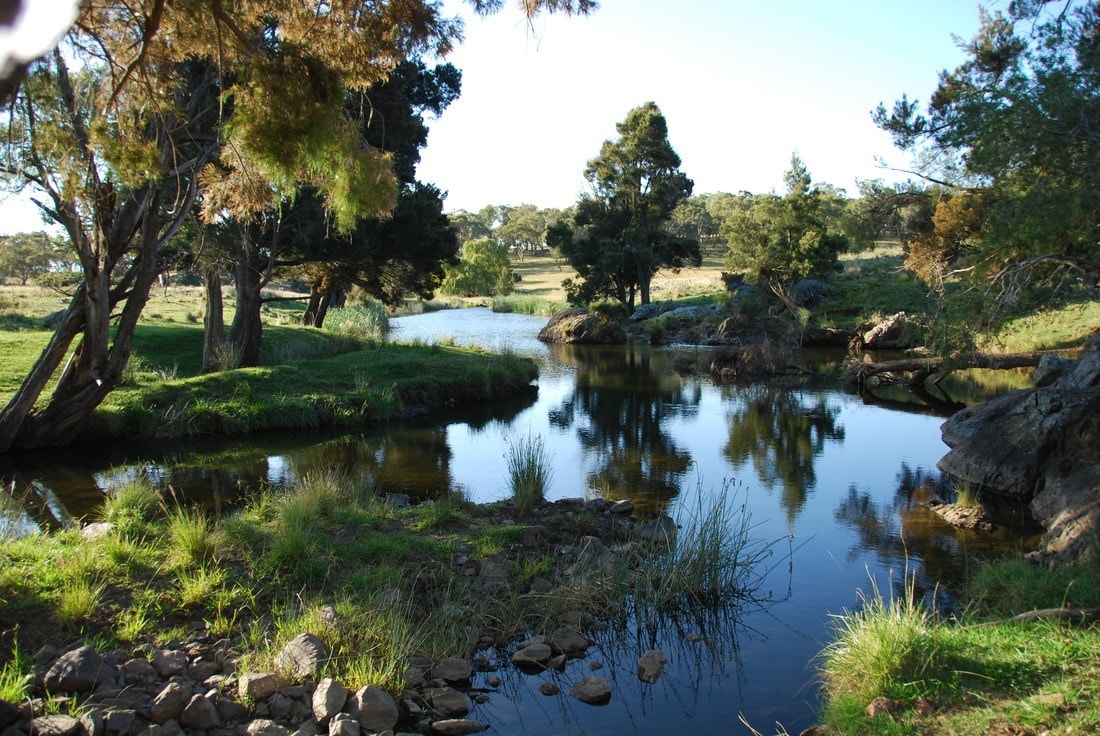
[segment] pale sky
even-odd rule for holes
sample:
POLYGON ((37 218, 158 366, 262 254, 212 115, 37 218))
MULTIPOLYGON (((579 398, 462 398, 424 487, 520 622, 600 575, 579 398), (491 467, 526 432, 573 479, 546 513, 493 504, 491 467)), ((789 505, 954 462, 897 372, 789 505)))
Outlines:
MULTIPOLYGON (((458 0, 447 0, 447 8, 467 17, 465 39, 448 59, 463 71, 462 95, 439 119, 430 121, 429 145, 423 153, 417 177, 448 192, 446 209, 475 211, 488 204, 530 204, 563 208, 574 203, 586 185, 582 171, 632 108, 653 100, 665 114, 671 143, 682 159, 681 170, 695 181, 694 193, 780 190, 792 152, 798 152, 817 182, 826 182, 856 194, 856 179, 903 178, 876 166, 876 155, 899 167, 908 162, 870 121, 870 111, 881 101, 891 105, 903 92, 927 102, 940 70, 954 67, 963 59, 952 35, 969 39, 978 27, 978 2, 970 0, 601 0, 601 8, 589 17, 545 16, 528 25, 510 0, 503 11, 486 19, 473 17, 458 0)), ((0 202, 0 233, 43 229, 37 215, 24 200, 0 202)), ((1004 10, 1008 0, 986 0, 985 7, 1004 10)))
MULTIPOLYGON (((903 92, 927 102, 940 70, 957 66, 963 58, 951 34, 969 39, 978 28, 978 2, 972 0, 603 0, 599 11, 588 17, 546 17, 527 25, 511 5, 493 17, 467 19, 465 41, 448 59, 463 71, 462 96, 433 123, 417 176, 448 192, 447 210, 476 210, 485 205, 531 203, 543 207, 568 207, 586 186, 582 171, 632 108, 653 100, 665 114, 671 143, 682 159, 681 170, 695 181, 694 193, 782 190, 782 176, 796 150, 815 179, 857 193, 856 179, 900 178, 876 166, 876 155, 902 167, 908 161, 871 122, 870 112, 881 101, 890 106, 903 92)), ((1005 9, 1008 0, 990 0, 985 7, 1005 9)))

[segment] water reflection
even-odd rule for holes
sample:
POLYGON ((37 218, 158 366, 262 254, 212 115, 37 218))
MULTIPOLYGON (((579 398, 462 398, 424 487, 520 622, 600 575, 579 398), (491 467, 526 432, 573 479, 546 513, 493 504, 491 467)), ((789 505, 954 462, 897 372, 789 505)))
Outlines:
POLYGON ((668 356, 653 352, 646 346, 596 350, 554 346, 555 357, 574 366, 575 378, 573 391, 549 415, 550 425, 565 430, 574 429, 580 444, 593 466, 587 474, 586 485, 610 499, 630 498, 640 510, 650 514, 663 513, 677 493, 692 462, 691 453, 676 441, 670 431, 670 419, 696 416, 701 397, 699 384, 688 385, 664 365, 668 356))
POLYGON ((734 466, 739 466, 751 460, 754 471, 762 483, 771 489, 781 485, 780 503, 786 513, 789 524, 793 523, 805 505, 808 495, 816 486, 815 461, 823 452, 827 442, 844 442, 845 430, 838 422, 839 407, 829 404, 824 394, 808 395, 780 387, 757 385, 738 390, 736 399, 732 401, 728 415, 729 436, 723 452, 734 466))

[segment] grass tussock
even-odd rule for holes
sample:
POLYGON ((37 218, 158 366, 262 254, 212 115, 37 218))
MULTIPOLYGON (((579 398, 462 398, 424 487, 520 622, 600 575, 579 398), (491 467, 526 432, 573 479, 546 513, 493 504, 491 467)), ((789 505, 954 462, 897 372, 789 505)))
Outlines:
POLYGON ((553 476, 552 457, 547 450, 541 437, 529 434, 516 441, 508 441, 506 454, 509 488, 513 501, 518 508, 527 509, 544 500, 549 489, 553 476))
POLYGON ((915 601, 911 589, 906 596, 887 600, 875 591, 859 610, 838 617, 835 640, 821 653, 821 675, 826 698, 823 714, 824 723, 836 734, 959 734, 1016 733, 1002 728, 1017 727, 1028 733, 1096 733, 1100 727, 1100 709, 1095 708, 1092 695, 1100 686, 1100 627, 1048 619, 1014 623, 1007 618, 1023 611, 1064 606, 1100 607, 1099 561, 1093 560, 1050 570, 1018 561, 981 565, 970 584, 972 603, 961 622, 935 620, 915 601), (870 716, 866 705, 881 696, 894 703, 890 713, 870 716))

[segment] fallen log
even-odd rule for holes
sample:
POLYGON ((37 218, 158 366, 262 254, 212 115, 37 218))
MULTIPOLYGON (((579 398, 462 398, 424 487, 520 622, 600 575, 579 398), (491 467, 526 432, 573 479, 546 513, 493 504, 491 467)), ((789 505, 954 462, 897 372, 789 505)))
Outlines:
POLYGON ((859 387, 871 387, 899 383, 906 383, 913 386, 922 385, 929 377, 942 372, 945 376, 947 371, 972 368, 1007 369, 1038 366, 1040 360, 1047 352, 1005 354, 965 354, 948 359, 940 357, 925 357, 873 362, 850 360, 845 363, 844 371, 846 381, 859 387), (902 374, 910 374, 906 379, 902 374))

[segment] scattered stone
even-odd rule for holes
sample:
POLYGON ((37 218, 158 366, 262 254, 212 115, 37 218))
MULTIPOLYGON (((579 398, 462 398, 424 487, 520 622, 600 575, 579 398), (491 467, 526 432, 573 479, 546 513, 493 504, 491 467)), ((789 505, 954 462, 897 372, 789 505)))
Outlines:
POLYGON ((273 721, 266 719, 257 719, 249 723, 245 729, 247 736, 289 736, 289 730, 273 721))
POLYGON ((316 635, 309 633, 302 633, 291 640, 275 658, 275 665, 280 670, 299 677, 310 677, 319 670, 328 657, 327 647, 316 635))
POLYGON ((629 499, 622 499, 612 504, 607 510, 608 513, 616 515, 629 515, 634 511, 635 506, 629 499))
POLYGON ((311 703, 311 708, 314 719, 322 726, 327 726, 330 721, 343 707, 347 699, 347 689, 343 684, 331 678, 325 678, 320 681, 312 694, 311 703))
POLYGON ((31 725, 31 733, 37 736, 75 736, 81 724, 79 719, 67 715, 57 714, 34 718, 31 725))
POLYGON ((883 696, 878 696, 872 700, 870 704, 865 709, 868 715, 873 718, 881 715, 893 713, 899 709, 900 703, 883 696))
POLYGON ((80 533, 82 538, 89 541, 97 539, 106 535, 112 530, 113 526, 112 522, 95 522, 86 525, 80 529, 80 533))
POLYGON ((570 692, 571 696, 587 704, 594 705, 602 705, 608 703, 611 697, 611 685, 607 679, 597 676, 589 676, 575 683, 570 692))
POLYGON ((330 722, 328 732, 329 736, 360 736, 360 727, 359 722, 347 714, 343 713, 339 713, 330 722))
POLYGON ((481 578, 496 580, 508 580, 511 570, 511 561, 504 557, 492 556, 484 558, 480 561, 480 569, 479 574, 481 578))
POLYGON ((520 667, 545 666, 549 661, 553 655, 550 645, 542 643, 536 643, 518 650, 513 654, 511 659, 513 663, 520 667))
POLYGON ((469 709, 469 701, 465 694, 449 687, 435 688, 428 690, 425 694, 425 698, 429 706, 439 715, 445 718, 452 718, 466 714, 469 709))
POLYGON ((192 697, 179 716, 179 724, 191 730, 209 730, 220 725, 221 721, 214 702, 210 699, 201 694, 197 694, 192 697))
POLYGON ((356 692, 352 699, 349 709, 364 729, 375 731, 383 731, 394 728, 399 718, 399 711, 396 703, 391 695, 378 687, 372 686, 366 686, 356 692))
POLYGON ((602 662, 594 661, 588 664, 591 671, 596 671, 601 670, 604 666, 602 662))
POLYGON ((45 689, 53 693, 79 693, 91 690, 105 675, 103 660, 93 647, 84 645, 61 655, 48 670, 43 681, 45 689))
POLYGON ((544 681, 540 683, 539 690, 544 696, 552 696, 560 693, 560 687, 553 683, 548 681, 544 681))
POLYGON ((191 698, 192 693, 190 689, 185 687, 178 682, 170 682, 153 697, 150 708, 149 717, 154 723, 161 724, 178 717, 191 698))
POLYGON ((663 670, 667 660, 661 651, 657 650, 649 650, 639 658, 637 666, 638 679, 651 684, 656 682, 663 670))
POLYGON ((169 677, 185 674, 188 662, 186 652, 176 649, 160 649, 153 652, 151 663, 154 668, 161 677, 169 677))
POLYGON ((497 676, 491 676, 486 679, 486 683, 489 687, 494 688, 498 688, 501 686, 502 682, 501 678, 497 676))
POLYGON ((695 643, 701 642, 703 638, 702 635, 696 632, 691 632, 686 635, 685 638, 688 642, 695 643))
POLYGON ((478 733, 487 730, 488 726, 479 722, 465 719, 447 719, 433 722, 431 726, 431 732, 440 736, 461 736, 478 733))
POLYGON ((581 656, 585 653, 592 642, 585 636, 571 627, 562 626, 555 629, 550 636, 550 642, 555 649, 568 656, 581 656))
POLYGON ((675 541, 677 534, 677 527, 675 521, 670 517, 666 515, 658 518, 651 522, 637 525, 634 529, 635 534, 640 538, 646 541, 671 545, 675 541))
POLYGON ((263 700, 275 693, 279 687, 287 683, 279 676, 273 673, 246 673, 241 674, 238 683, 238 693, 243 698, 250 698, 254 700, 263 700))
POLYGON ((472 674, 472 667, 469 661, 459 658, 447 658, 440 661, 432 670, 433 676, 451 682, 461 682, 469 680, 472 674))

